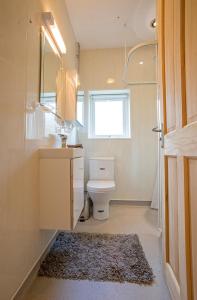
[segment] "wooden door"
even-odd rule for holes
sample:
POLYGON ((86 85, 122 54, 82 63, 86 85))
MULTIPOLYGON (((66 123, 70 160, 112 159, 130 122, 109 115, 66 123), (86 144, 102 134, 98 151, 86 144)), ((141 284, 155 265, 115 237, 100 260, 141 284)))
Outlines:
POLYGON ((173 299, 190 300, 197 300, 197 0, 158 0, 158 35, 160 72, 159 77, 160 87, 163 106, 164 131, 165 191, 163 203, 163 218, 164 222, 163 226, 164 266, 167 283, 173 299))

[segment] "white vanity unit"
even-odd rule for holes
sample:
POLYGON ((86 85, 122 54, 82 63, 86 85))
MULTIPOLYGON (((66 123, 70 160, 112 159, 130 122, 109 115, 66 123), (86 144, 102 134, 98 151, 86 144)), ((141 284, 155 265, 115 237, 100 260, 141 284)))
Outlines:
POLYGON ((49 148, 44 148, 39 150, 40 162, 40 228, 43 229, 72 230, 76 225, 84 205, 84 150, 80 148, 55 148, 57 149, 49 148))

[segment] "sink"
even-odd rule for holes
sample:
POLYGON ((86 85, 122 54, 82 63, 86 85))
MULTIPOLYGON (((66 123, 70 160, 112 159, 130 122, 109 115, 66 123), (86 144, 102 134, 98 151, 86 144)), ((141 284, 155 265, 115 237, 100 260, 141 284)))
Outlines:
POLYGON ((71 159, 80 157, 84 157, 84 149, 80 148, 43 148, 39 149, 39 157, 42 158, 60 158, 71 159))

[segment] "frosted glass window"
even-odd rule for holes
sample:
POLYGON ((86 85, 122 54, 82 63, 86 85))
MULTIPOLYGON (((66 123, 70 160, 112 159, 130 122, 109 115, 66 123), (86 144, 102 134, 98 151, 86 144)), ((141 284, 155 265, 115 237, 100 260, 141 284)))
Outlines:
POLYGON ((130 138, 130 102, 129 91, 125 90, 124 91, 97 91, 89 93, 90 108, 89 121, 89 138, 130 138))

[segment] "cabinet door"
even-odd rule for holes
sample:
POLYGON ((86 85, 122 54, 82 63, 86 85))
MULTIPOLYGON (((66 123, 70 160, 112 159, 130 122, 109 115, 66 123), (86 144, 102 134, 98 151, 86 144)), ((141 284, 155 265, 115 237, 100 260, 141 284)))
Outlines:
POLYGON ((72 167, 71 165, 72 171, 72 196, 73 214, 73 229, 76 225, 78 220, 84 206, 84 158, 76 158, 72 160, 72 167))
POLYGON ((72 212, 71 201, 71 193, 70 188, 71 184, 70 175, 70 159, 60 159, 58 158, 54 159, 50 158, 46 159, 40 159, 40 229, 45 229, 70 230, 72 226, 71 221, 72 212))

